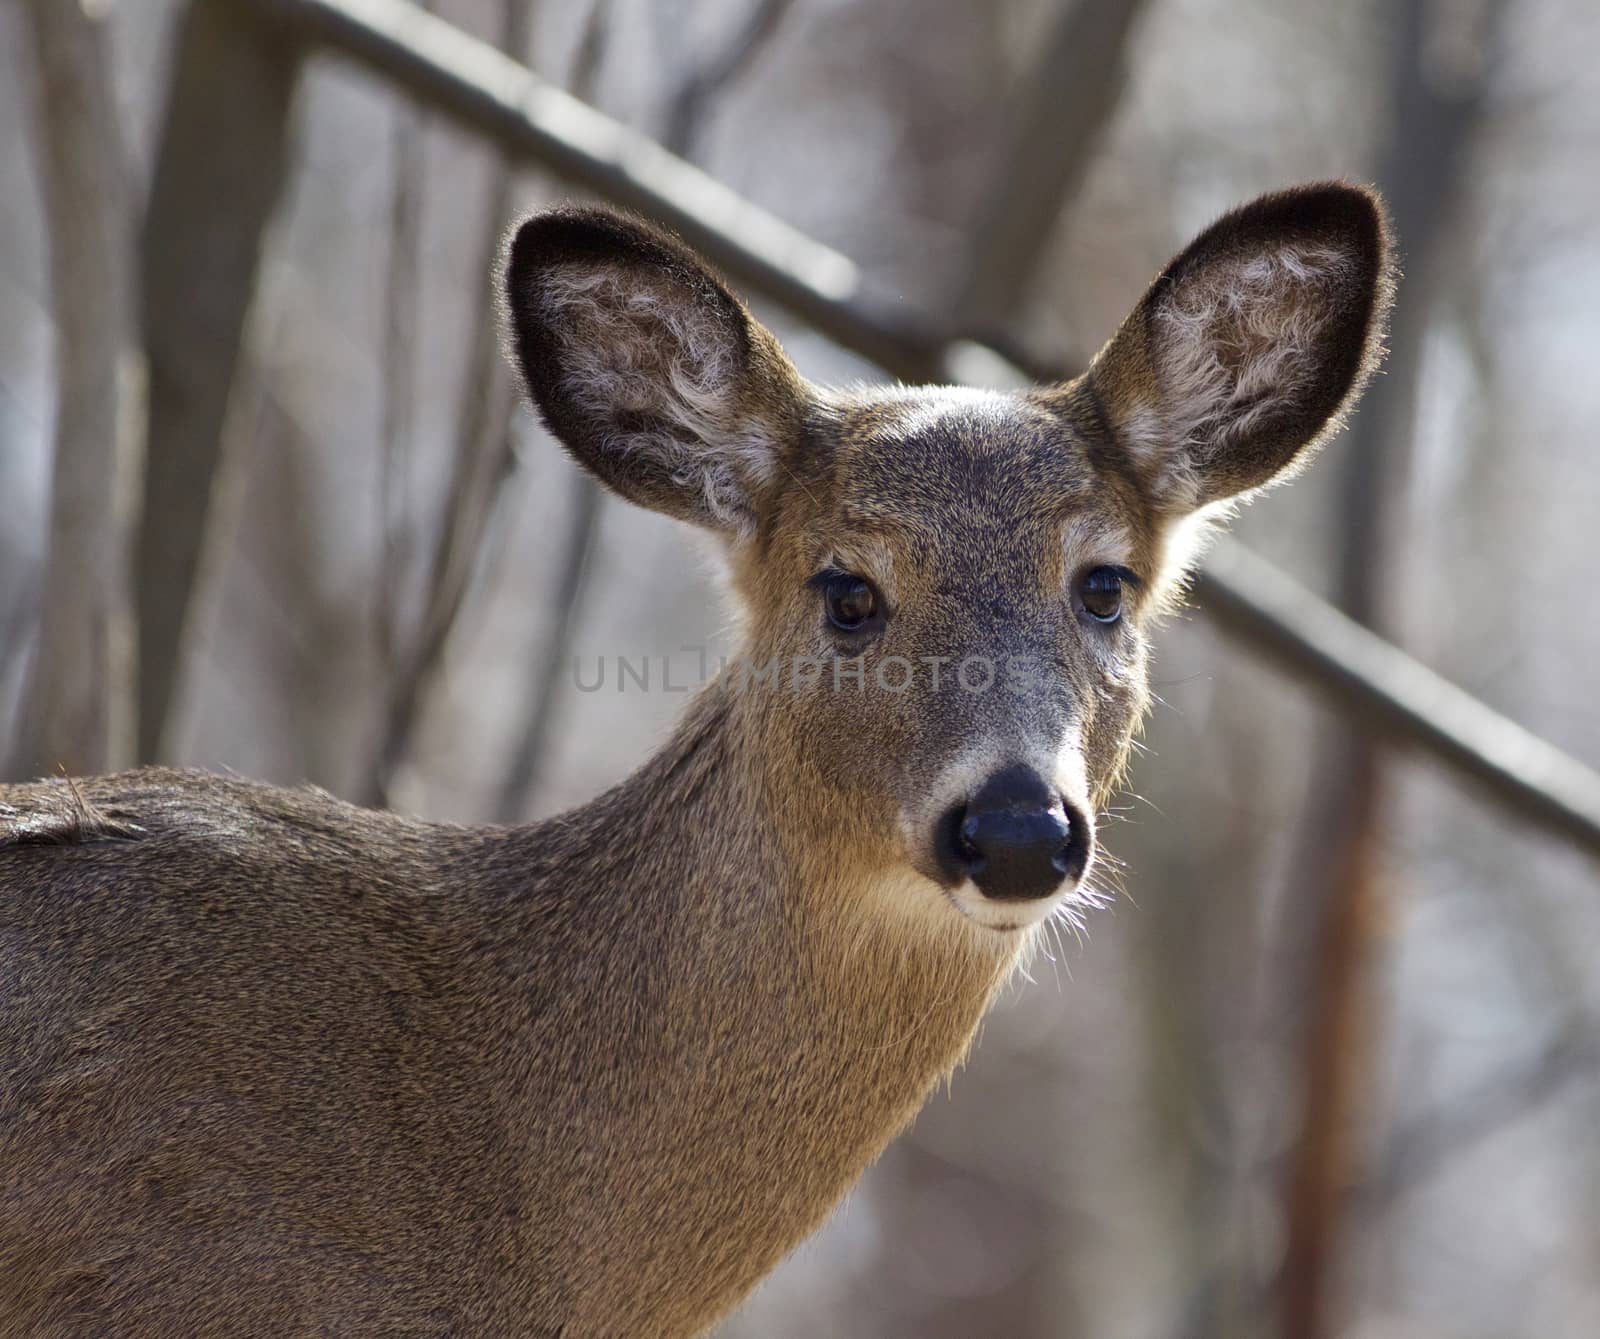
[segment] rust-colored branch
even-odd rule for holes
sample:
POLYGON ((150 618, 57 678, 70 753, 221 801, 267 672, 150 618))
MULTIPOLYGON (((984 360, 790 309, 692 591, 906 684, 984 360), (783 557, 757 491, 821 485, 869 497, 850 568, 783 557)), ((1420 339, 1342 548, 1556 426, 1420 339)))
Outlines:
MULTIPOLYGON (((1384 908, 1377 867, 1384 837, 1385 760, 1380 739, 1364 732, 1330 738, 1316 767, 1298 867, 1306 876, 1296 893, 1312 986, 1301 1057, 1302 1128, 1293 1154, 1286 1202, 1287 1242, 1280 1284, 1282 1334, 1288 1339, 1322 1339, 1335 1329, 1331 1293, 1355 1159, 1352 1141, 1359 1099, 1369 1082, 1371 1045, 1367 982, 1374 928, 1384 908)), ((1463 184, 1463 168, 1481 108, 1501 0, 1482 8, 1480 29, 1467 29, 1474 16, 1422 0, 1406 0, 1396 11, 1393 128, 1381 175, 1408 268, 1406 299, 1392 332, 1387 375, 1377 379, 1345 444, 1339 599, 1349 616, 1381 632, 1391 613, 1385 599, 1404 501, 1423 341, 1433 306, 1435 259, 1463 184), (1441 50, 1478 53, 1476 66, 1445 71, 1431 56, 1441 50)))
POLYGON ((1301 1056, 1303 1116, 1286 1195, 1286 1219, 1290 1233, 1281 1277, 1282 1332, 1287 1339, 1314 1339, 1329 1332, 1330 1291, 1353 1164, 1360 1091, 1369 1067, 1372 1022, 1367 1009, 1367 978, 1382 911, 1378 866, 1382 839, 1381 800, 1384 791, 1381 761, 1376 747, 1356 747, 1341 761, 1350 771, 1329 788, 1328 807, 1319 804, 1317 817, 1338 840, 1338 850, 1323 849, 1327 865, 1312 876, 1324 878, 1333 891, 1328 910, 1313 947, 1309 974, 1312 985, 1306 1032, 1301 1056))

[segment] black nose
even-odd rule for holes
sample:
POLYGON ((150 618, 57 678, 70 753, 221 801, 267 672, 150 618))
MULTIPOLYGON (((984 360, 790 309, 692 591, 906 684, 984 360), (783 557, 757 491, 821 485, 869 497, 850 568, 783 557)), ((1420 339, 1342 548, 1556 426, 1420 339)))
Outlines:
POLYGON ((1032 769, 1016 764, 992 775, 965 805, 952 810, 941 825, 941 863, 954 878, 970 878, 986 897, 1007 901, 1034 900, 1053 894, 1064 881, 1081 878, 1092 850, 1092 836, 1086 817, 1049 788, 1032 769))

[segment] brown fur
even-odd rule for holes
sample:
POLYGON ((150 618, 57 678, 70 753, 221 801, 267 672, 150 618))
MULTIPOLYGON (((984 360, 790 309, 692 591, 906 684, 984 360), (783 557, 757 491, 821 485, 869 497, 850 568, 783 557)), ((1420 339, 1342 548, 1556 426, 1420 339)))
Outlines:
POLYGON ((1376 358, 1390 262, 1373 197, 1334 185, 1282 195, 1229 217, 1174 264, 1084 379, 1019 397, 936 389, 829 393, 807 386, 728 290, 674 242, 616 215, 572 210, 529 221, 509 252, 508 312, 533 397, 578 460, 625 495, 725 533, 751 661, 815 656, 824 673, 751 686, 725 674, 696 699, 669 745, 617 788, 575 812, 523 828, 445 828, 353 808, 325 794, 158 768, 82 782, 0 788, 0 1334, 695 1334, 714 1322, 820 1221, 965 1052, 984 1008, 1037 931, 996 927, 929 863, 926 834, 938 809, 988 767, 1027 757, 1094 808, 1111 794, 1145 704, 1146 628, 1174 581, 1175 477, 1201 508, 1293 468, 1343 409, 1376 358), (974 694, 920 680, 904 694, 833 687, 836 665, 976 652, 1027 655, 1047 671, 1037 692, 974 694), (830 563, 869 577, 893 612, 873 644, 843 647, 825 626, 810 578, 830 563), (1072 602, 1079 573, 1112 562, 1143 579, 1116 628, 1089 627, 1072 602), (1201 357, 1237 374, 1179 434, 1149 431, 1201 357), (1306 287, 1299 258, 1231 281, 1229 267, 1293 245, 1333 256, 1306 287), (1292 311, 1295 350, 1263 346, 1292 311))

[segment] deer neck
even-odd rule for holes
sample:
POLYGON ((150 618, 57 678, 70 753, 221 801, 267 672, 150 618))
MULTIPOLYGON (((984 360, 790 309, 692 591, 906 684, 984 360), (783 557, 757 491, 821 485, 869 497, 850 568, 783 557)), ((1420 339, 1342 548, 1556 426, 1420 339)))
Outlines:
MULTIPOLYGON (((988 1002, 1015 960, 1016 944, 956 922, 936 905, 920 918, 903 911, 911 895, 892 872, 835 868, 795 855, 805 828, 783 809, 793 799, 768 767, 746 697, 715 682, 694 701, 667 746, 624 783, 585 808, 520 833, 541 876, 527 901, 541 923, 524 929, 538 943, 557 937, 588 964, 561 977, 582 984, 550 1009, 566 1050, 541 1040, 538 1108, 579 1109, 590 1139, 616 1154, 597 1157, 569 1222, 621 1201, 656 1229, 650 1278, 631 1275, 624 1290, 639 1301, 682 1296, 684 1271, 705 1282, 698 1299, 709 1308, 727 1305, 815 1227, 963 1054, 988 1002), (568 1058, 567 1092, 550 1092, 563 1068, 549 1066, 552 1050, 568 1058)), ((597 1247, 585 1271, 616 1267, 597 1247)))
POLYGON ((718 999, 713 988, 740 982, 752 993, 726 1003, 741 1016, 770 1008, 775 1019, 818 1026, 817 1008, 824 1007, 840 1045, 860 1041, 874 1054, 886 1051, 884 1027, 899 1021, 907 1032, 924 1032, 930 1017, 949 1018, 964 1037, 1015 960, 1017 941, 971 925, 939 902, 937 891, 896 862, 838 851, 827 845, 828 809, 822 779, 797 773, 788 760, 774 757, 772 726, 761 715, 759 694, 741 693, 719 679, 695 699, 665 748, 594 808, 613 851, 629 853, 628 902, 610 909, 630 922, 631 933, 617 933, 619 951, 640 956, 681 1015, 714 1021, 718 999))

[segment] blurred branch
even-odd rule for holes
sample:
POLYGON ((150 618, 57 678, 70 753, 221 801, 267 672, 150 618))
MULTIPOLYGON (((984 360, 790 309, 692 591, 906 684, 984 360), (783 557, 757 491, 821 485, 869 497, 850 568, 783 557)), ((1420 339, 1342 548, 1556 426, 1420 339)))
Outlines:
POLYGON ((191 0, 180 20, 171 84, 144 226, 142 249, 142 333, 149 361, 149 434, 144 476, 144 509, 135 556, 139 626, 139 759, 150 762, 159 755, 178 680, 185 628, 202 561, 213 488, 221 460, 224 421, 255 281, 263 233, 286 178, 290 104, 304 50, 291 35, 256 22, 246 6, 217 0, 191 0))
POLYGON ((1547 1043, 1530 1056, 1522 1056, 1464 1094, 1452 1097, 1435 1111, 1414 1118, 1388 1139, 1372 1172, 1356 1186, 1358 1207, 1369 1214, 1387 1210, 1409 1189, 1442 1169, 1445 1164, 1533 1113, 1580 1081, 1600 1079, 1600 1041, 1590 1020, 1578 1014, 1559 1027, 1547 1043))
MULTIPOLYGON (((427 585, 415 635, 402 647, 398 631, 398 565, 394 544, 386 539, 386 617, 379 615, 379 637, 387 658, 388 683, 381 738, 358 794, 362 803, 387 808, 395 773, 405 759, 460 608, 491 507, 483 459, 490 435, 489 420, 503 416, 502 437, 509 432, 509 411, 498 341, 498 326, 485 289, 473 322, 474 342, 469 361, 446 501, 429 563, 427 585)), ((395 194, 391 242, 384 445, 386 486, 393 470, 392 445, 400 427, 396 379, 404 371, 408 409, 415 368, 413 339, 399 328, 415 329, 417 227, 421 204, 421 167, 415 110, 404 106, 397 129, 395 194), (397 293, 410 293, 410 302, 396 307, 397 293)), ((479 274, 490 273, 504 215, 509 212, 510 167, 503 159, 496 168, 479 274)), ((532 12, 532 0, 504 0, 501 47, 519 58, 526 56, 532 12)), ((387 537, 396 521, 393 489, 384 487, 384 528, 387 537)))
POLYGON ((717 100, 755 63, 776 34, 793 5, 793 0, 755 0, 724 42, 704 57, 681 79, 666 107, 660 143, 674 154, 693 161, 697 144, 717 100))
MULTIPOLYGON (((1406 0, 1397 7, 1391 138, 1379 174, 1408 263, 1406 299, 1394 321, 1385 376, 1376 379, 1345 445, 1338 581, 1339 600, 1350 617, 1379 631, 1390 620, 1385 598, 1405 500, 1424 341, 1434 307, 1440 247, 1463 186, 1464 166, 1487 90, 1486 71, 1504 7, 1503 0, 1488 0, 1473 17, 1462 7, 1429 0, 1406 0)), ((1332 1329, 1328 1296, 1339 1247, 1347 1188, 1353 1179, 1351 1138, 1357 1095, 1364 1090, 1370 1046, 1366 975, 1381 906, 1377 864, 1383 838, 1385 780, 1380 739, 1369 732, 1330 735, 1312 772, 1311 805, 1301 824, 1305 856, 1293 868, 1308 872, 1293 900, 1314 963, 1302 1076, 1303 1125, 1292 1158, 1286 1216, 1288 1235, 1281 1279, 1282 1331, 1290 1339, 1320 1339, 1332 1329)))
POLYGON ((125 491, 137 443, 129 357, 133 296, 131 219, 110 77, 106 24, 82 4, 31 0, 22 7, 37 70, 37 159, 45 210, 55 335, 57 402, 46 565, 37 646, 15 767, 21 774, 103 771, 129 762, 133 730, 132 629, 121 574, 126 564, 125 491))
POLYGON ((593 104, 610 35, 613 0, 590 0, 589 10, 572 61, 568 76, 569 89, 575 98, 593 104))
MULTIPOLYGON (((26 669, 25 661, 28 657, 30 636, 37 627, 43 596, 35 594, 34 598, 20 600, 12 606, 0 610, 0 720, 20 720, 20 712, 7 712, 8 696, 14 689, 20 695, 26 684, 17 685, 17 675, 26 669)), ((0 767, 16 767, 23 776, 37 769, 33 767, 24 768, 22 757, 9 758, 0 752, 0 767)), ((25 742, 19 729, 11 744, 20 753, 25 742)))
POLYGON ((1066 0, 1044 43, 1044 51, 1010 114, 1006 140, 987 189, 981 195, 980 213, 972 233, 969 266, 953 305, 959 327, 983 336, 1016 325, 1017 310, 1061 215, 1077 192, 1120 100, 1126 82, 1128 41, 1146 0, 1066 0))
MULTIPOLYGON (((1398 1206, 1403 1196, 1446 1168, 1448 1164, 1533 1115, 1580 1084, 1600 1082, 1600 1041, 1590 1020, 1576 1011, 1558 1025, 1545 1043, 1530 1054, 1518 1056, 1491 1076, 1440 1102, 1434 1110, 1413 1117, 1387 1138, 1370 1168, 1352 1187, 1350 1209, 1361 1217, 1351 1231, 1378 1231, 1380 1218, 1398 1206)), ((1229 1283, 1217 1272, 1202 1278, 1186 1300, 1185 1315, 1191 1319, 1178 1332, 1197 1335, 1215 1309, 1215 1297, 1229 1283)), ((1265 1289, 1247 1288, 1246 1308, 1253 1314, 1268 1311, 1265 1289)), ((1246 1332, 1237 1324, 1220 1332, 1227 1335, 1246 1332)))
POLYGON ((574 475, 572 519, 557 573, 557 596, 555 612, 534 683, 534 691, 498 797, 496 817, 501 823, 523 822, 532 793, 550 749, 555 707, 567 677, 562 673, 578 625, 604 494, 586 474, 574 475))
MULTIPOLYGON (((584 471, 573 470, 568 487, 570 524, 557 565, 552 608, 543 655, 538 657, 528 705, 511 750, 510 759, 496 799, 496 818, 507 823, 522 821, 550 750, 555 709, 565 680, 560 670, 572 643, 589 584, 590 562, 606 495, 584 471)), ((592 100, 602 70, 612 18, 612 0, 593 0, 575 55, 569 81, 573 95, 585 101, 592 100)))
POLYGON ((1357 728, 1418 750, 1476 786, 1480 794, 1600 860, 1600 774, 1499 713, 1328 604, 1236 541, 1224 538, 1216 543, 1194 589, 1203 610, 1223 628, 1242 639, 1272 662, 1314 686, 1357 728))
MULTIPOLYGON (((933 339, 933 325, 913 313, 882 320, 855 266, 609 118, 569 97, 484 44, 400 0, 241 0, 387 76, 513 154, 545 165, 567 179, 674 227, 736 283, 784 307, 854 353, 901 377, 936 380, 956 361, 996 382, 1027 380, 1024 371, 978 344, 933 339)), ((1600 774, 1526 731, 1351 620, 1233 541, 1217 543, 1196 588, 1206 612, 1252 648, 1306 678, 1363 726, 1417 747, 1541 828, 1600 858, 1600 774)))

